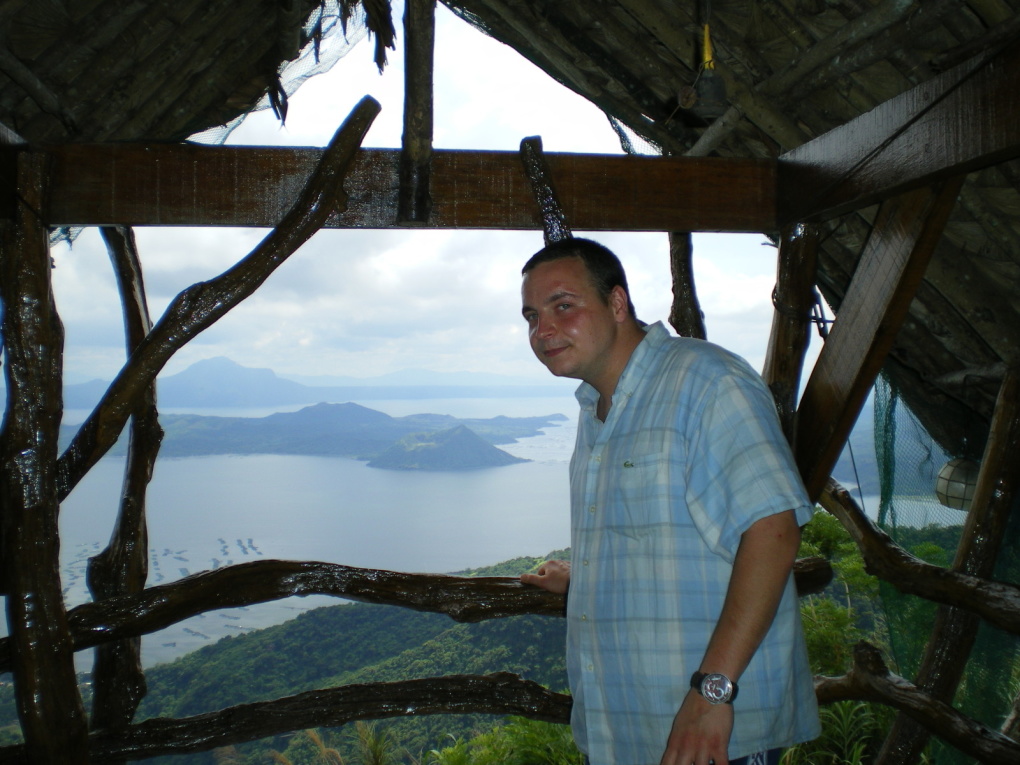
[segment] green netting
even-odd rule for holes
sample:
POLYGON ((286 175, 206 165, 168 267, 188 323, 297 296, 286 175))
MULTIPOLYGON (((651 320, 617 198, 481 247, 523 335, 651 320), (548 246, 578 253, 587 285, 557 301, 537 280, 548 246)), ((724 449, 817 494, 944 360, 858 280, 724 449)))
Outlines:
MULTIPOLYGON (((894 387, 881 378, 875 391, 875 445, 882 490, 877 522, 899 545, 923 560, 941 566, 951 566, 962 533, 967 511, 942 504, 935 492, 940 471, 955 456, 945 453, 903 403, 894 387)), ((999 730, 1020 688, 1018 653, 1019 637, 982 623, 952 706, 994 730, 999 730)), ((888 623, 891 657, 896 672, 913 681, 931 635, 938 608, 936 604, 898 591, 892 584, 882 582, 881 596, 888 623)), ((1001 581, 1020 582, 1020 548, 1017 544, 1020 527, 1015 506, 1011 522, 1002 544, 993 578, 1001 581)), ((934 737, 930 749, 932 763, 972 763, 974 761, 934 737)), ((946 478, 960 478, 960 465, 952 465, 944 475, 941 488, 952 494, 961 487, 947 484, 946 478), (947 476, 956 467, 955 476, 947 476)), ((948 496, 947 502, 957 505, 961 502, 948 496)))

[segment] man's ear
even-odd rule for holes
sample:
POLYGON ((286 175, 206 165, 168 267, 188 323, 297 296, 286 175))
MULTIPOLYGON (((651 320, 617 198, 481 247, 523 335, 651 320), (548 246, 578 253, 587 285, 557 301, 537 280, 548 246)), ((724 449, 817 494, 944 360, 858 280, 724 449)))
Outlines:
POLYGON ((630 317, 629 306, 629 296, 622 286, 618 285, 612 288, 609 297, 609 303, 613 310, 614 316, 618 323, 621 323, 630 317))

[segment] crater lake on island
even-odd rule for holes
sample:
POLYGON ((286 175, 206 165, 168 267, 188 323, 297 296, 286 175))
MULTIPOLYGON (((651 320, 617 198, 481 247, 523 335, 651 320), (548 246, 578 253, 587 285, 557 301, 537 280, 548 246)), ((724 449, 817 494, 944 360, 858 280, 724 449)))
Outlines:
MULTIPOLYGON (((569 545, 569 497, 567 467, 576 431, 577 403, 569 393, 561 397, 388 400, 375 399, 355 402, 395 417, 426 412, 467 418, 520 417, 562 414, 568 417, 544 428, 541 434, 498 447, 529 462, 498 467, 456 471, 393 470, 368 467, 365 462, 339 457, 264 454, 160 457, 148 493, 150 566, 149 587, 226 565, 265 559, 313 560, 399 571, 445 573, 492 564, 522 555, 539 556, 569 545)), ((106 546, 115 519, 124 458, 106 457, 97 464, 61 505, 61 571, 67 604, 72 607, 90 599, 85 582, 86 560, 106 546)), ((327 596, 308 596, 241 608, 209 612, 143 638, 143 662, 146 666, 167 661, 223 637, 281 622, 307 609, 341 602, 327 596)), ((199 415, 263 417, 278 411, 297 411, 303 405, 257 409, 186 410, 199 415)), ((88 412, 67 410, 64 424, 79 424, 88 412)), ((91 666, 91 650, 78 653, 79 670, 91 666)), ((177 408, 162 413, 186 413, 177 408)))

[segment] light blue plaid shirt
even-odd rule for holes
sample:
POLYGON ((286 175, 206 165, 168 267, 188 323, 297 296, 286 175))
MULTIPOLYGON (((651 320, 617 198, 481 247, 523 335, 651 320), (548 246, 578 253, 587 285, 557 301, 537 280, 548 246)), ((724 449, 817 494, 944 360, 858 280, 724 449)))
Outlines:
MULTIPOLYGON (((576 446, 571 462, 572 568, 568 603, 567 664, 574 705, 572 723, 575 739, 594 765, 656 765, 661 757, 674 717, 699 666, 723 604, 740 536, 758 519, 793 508, 801 525, 809 521, 812 511, 775 413, 773 399, 760 377, 741 358, 701 340, 672 338, 660 323, 650 326, 621 376, 605 424, 595 416, 598 393, 585 382, 576 393, 581 409, 576 446)), ((729 752, 732 759, 814 738, 820 732, 812 676, 807 660, 796 595, 791 576, 772 627, 740 680, 729 752)))

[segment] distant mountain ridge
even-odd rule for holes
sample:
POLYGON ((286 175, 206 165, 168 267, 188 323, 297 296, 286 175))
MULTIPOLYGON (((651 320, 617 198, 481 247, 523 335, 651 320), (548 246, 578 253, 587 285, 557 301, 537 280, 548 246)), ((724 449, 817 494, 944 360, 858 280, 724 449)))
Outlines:
MULTIPOLYGON (((159 418, 165 433, 160 453, 163 457, 176 457, 227 454, 277 454, 345 457, 372 461, 371 466, 403 469, 455 470, 508 465, 523 461, 494 446, 513 442, 519 438, 538 435, 542 428, 568 419, 561 414, 532 417, 456 418, 448 415, 420 414, 396 417, 353 403, 339 404, 321 403, 293 412, 276 413, 265 417, 214 417, 190 414, 164 414, 159 418)), ((66 446, 76 428, 63 425, 60 437, 66 446)), ((125 439, 121 439, 109 453, 116 455, 125 453, 125 439)))
MULTIPOLYGON (((262 407, 349 401, 353 399, 406 399, 551 396, 569 394, 570 386, 552 381, 548 384, 529 384, 526 380, 484 373, 449 373, 420 370, 408 370, 372 378, 324 378, 345 382, 339 385, 312 385, 278 376, 272 369, 245 367, 225 357, 216 357, 197 362, 178 374, 158 378, 157 395, 160 406, 171 408, 199 408, 262 407)), ((64 406, 70 408, 91 409, 99 400, 109 385, 109 381, 93 380, 88 382, 64 386, 64 406)))

